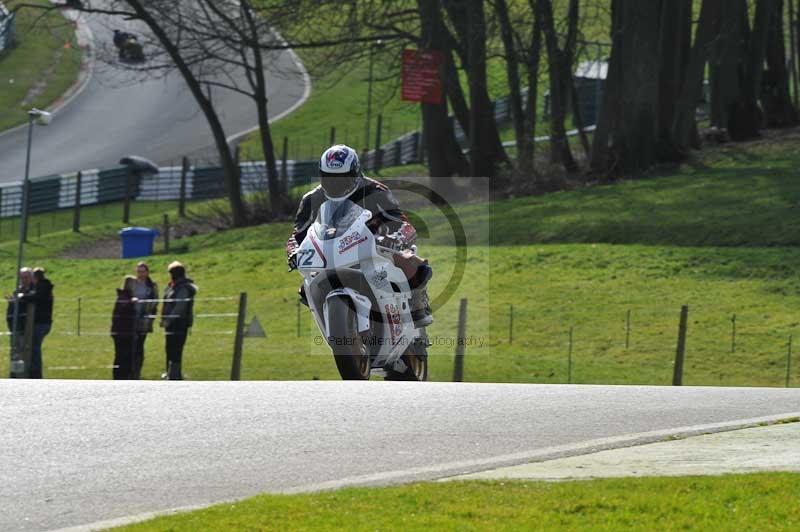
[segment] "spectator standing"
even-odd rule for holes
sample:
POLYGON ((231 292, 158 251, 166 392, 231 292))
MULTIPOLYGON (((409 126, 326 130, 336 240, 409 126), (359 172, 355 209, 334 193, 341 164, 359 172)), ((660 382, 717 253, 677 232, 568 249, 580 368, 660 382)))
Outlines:
POLYGON ((111 324, 111 333, 115 348, 114 363, 112 375, 115 380, 128 380, 133 378, 134 351, 137 338, 137 323, 134 293, 136 278, 132 276, 126 276, 121 289, 117 289, 117 298, 113 310, 111 324))
POLYGON ((179 261, 174 261, 167 267, 171 280, 165 289, 162 309, 161 326, 165 329, 167 372, 162 376, 170 380, 182 380, 182 356, 187 334, 193 323, 193 307, 194 297, 198 289, 191 279, 187 278, 185 267, 179 261))
POLYGON ((136 270, 136 277, 133 283, 132 297, 137 300, 134 306, 136 313, 136 338, 132 354, 131 379, 140 380, 144 356, 144 344, 148 333, 153 332, 153 322, 158 309, 158 288, 156 283, 152 281, 148 264, 144 262, 138 262, 136 270))
MULTIPOLYGON (((13 332, 14 328, 14 315, 15 307, 17 307, 17 314, 16 335, 18 348, 16 352, 21 352, 24 346, 24 334, 27 315, 27 305, 24 305, 20 302, 17 306, 16 301, 31 290, 33 278, 31 269, 25 266, 19 270, 19 284, 12 295, 7 296, 7 324, 9 332, 13 332)), ((10 335, 10 343, 12 351, 14 350, 14 335, 10 335)))
POLYGON ((42 378, 42 344, 45 337, 50 331, 52 326, 52 317, 54 297, 53 292, 54 285, 45 276, 45 269, 37 267, 33 269, 33 281, 32 288, 20 300, 22 304, 35 303, 32 345, 32 352, 30 378, 42 378))

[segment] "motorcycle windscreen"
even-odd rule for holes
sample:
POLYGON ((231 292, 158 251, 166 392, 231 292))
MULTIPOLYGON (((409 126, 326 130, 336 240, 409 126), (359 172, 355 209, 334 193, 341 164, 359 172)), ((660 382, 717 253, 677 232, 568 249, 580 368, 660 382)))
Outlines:
POLYGON ((320 208, 313 228, 315 233, 320 240, 330 240, 341 236, 355 223, 358 218, 365 210, 350 200, 344 199, 345 200, 333 201, 329 200, 323 203, 320 208))

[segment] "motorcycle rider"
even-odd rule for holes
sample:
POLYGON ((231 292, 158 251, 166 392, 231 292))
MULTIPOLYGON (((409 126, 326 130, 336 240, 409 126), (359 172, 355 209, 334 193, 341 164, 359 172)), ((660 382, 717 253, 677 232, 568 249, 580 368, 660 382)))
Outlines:
MULTIPOLYGON (((426 290, 427 284, 432 276, 432 271, 427 261, 416 255, 416 230, 411 224, 392 193, 385 185, 363 175, 356 151, 344 144, 330 146, 321 156, 319 166, 320 185, 303 197, 297 212, 293 231, 286 244, 289 272, 297 268, 297 249, 315 220, 321 205, 327 200, 338 201, 347 199, 370 211, 373 215, 367 225, 373 233, 382 237, 402 253, 394 255, 395 265, 403 270, 409 282, 412 293, 410 304, 412 318, 418 328, 430 325, 433 320, 426 290)), ((302 285, 300 291, 301 300, 307 305, 302 285)))

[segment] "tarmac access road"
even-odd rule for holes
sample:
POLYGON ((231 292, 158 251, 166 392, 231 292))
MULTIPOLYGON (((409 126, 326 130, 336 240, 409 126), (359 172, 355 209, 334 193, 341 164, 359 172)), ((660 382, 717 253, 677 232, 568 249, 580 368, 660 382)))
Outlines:
POLYGON ((263 492, 293 492, 441 478, 483 470, 662 440, 674 435, 702 434, 794 416, 800 411, 800 389, 656 387, 314 381, 306 382, 215 382, 20 380, 4 379, 0 381, 0 464, 0 530, 43 530, 65 528, 235 499, 263 492))
MULTIPOLYGON (((179 165, 183 155, 191 157, 201 164, 216 157, 214 143, 207 122, 181 76, 176 71, 162 78, 143 79, 113 60, 102 59, 113 54, 112 29, 117 28, 141 34, 144 30, 133 23, 105 16, 80 14, 78 28, 79 34, 94 44, 96 58, 89 67, 89 76, 84 85, 58 109, 50 126, 34 128, 33 135, 30 177, 67 173, 86 169, 115 167, 122 156, 133 154, 143 156, 161 165, 179 165)), ((292 51, 276 52, 266 67, 268 83, 268 112, 273 119, 293 109, 308 96, 308 76, 292 51)), ((254 103, 247 97, 222 88, 211 88, 211 97, 229 138, 257 126, 254 103)), ((0 134, 0 183, 21 181, 24 175, 28 128, 23 126, 0 134)), ((243 72, 233 77, 243 83, 243 72)))

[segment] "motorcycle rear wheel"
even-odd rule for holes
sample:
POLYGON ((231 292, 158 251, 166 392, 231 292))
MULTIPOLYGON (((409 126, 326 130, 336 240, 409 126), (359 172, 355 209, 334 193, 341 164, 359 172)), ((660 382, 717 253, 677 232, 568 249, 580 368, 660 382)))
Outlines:
POLYGON ((368 380, 370 376, 370 361, 367 347, 357 327, 357 316, 350 299, 343 297, 334 297, 328 300, 328 315, 330 320, 329 329, 331 336, 327 341, 333 353, 338 371, 343 380, 368 380))

